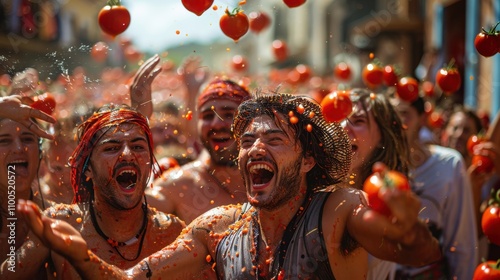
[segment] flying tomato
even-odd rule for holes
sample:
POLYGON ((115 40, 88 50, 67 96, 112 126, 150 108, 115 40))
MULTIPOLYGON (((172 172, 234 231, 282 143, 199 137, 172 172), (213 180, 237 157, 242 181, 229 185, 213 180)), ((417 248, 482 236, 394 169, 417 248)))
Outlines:
POLYGON ((485 57, 490 57, 494 55, 500 51, 500 35, 496 32, 496 28, 500 23, 498 21, 488 32, 483 28, 481 32, 477 34, 474 41, 474 45, 479 54, 485 57))
POLYGON ((201 16, 206 10, 210 8, 214 1, 215 0, 182 0, 182 3, 185 8, 189 11, 197 15, 197 16, 201 16))
POLYGON ((249 29, 249 20, 245 13, 238 7, 232 10, 231 12, 227 9, 220 19, 219 24, 221 29, 224 34, 232 39, 236 42, 244 35, 246 34, 249 29))
POLYGON ((353 105, 351 100, 349 91, 333 91, 324 97, 321 103, 321 108, 324 118, 328 122, 338 122, 343 120, 349 116, 352 112, 353 105))
POLYGON ((113 38, 122 33, 127 29, 130 24, 131 18, 130 14, 127 8, 121 5, 119 0, 108 0, 107 4, 100 11, 98 15, 98 22, 100 27, 103 32, 109 35, 113 38))

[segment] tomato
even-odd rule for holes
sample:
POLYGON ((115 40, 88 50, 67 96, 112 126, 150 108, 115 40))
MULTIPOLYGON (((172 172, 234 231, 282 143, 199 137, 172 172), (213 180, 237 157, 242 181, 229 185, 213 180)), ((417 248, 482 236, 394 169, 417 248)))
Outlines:
POLYGON ((293 85, 301 84, 306 82, 310 79, 312 75, 312 71, 310 67, 306 65, 302 64, 300 64, 288 72, 287 77, 287 82, 293 85))
POLYGON ((236 55, 232 57, 231 64, 232 69, 236 71, 243 71, 247 69, 248 68, 248 64, 247 60, 244 56, 240 55, 236 55))
POLYGON ((249 22, 248 18, 240 8, 236 8, 231 12, 227 9, 220 19, 219 24, 221 29, 224 34, 232 39, 236 42, 244 35, 246 34, 249 28, 249 22))
POLYGON ((274 40, 272 43, 272 47, 273 53, 277 61, 281 61, 279 62, 286 60, 288 56, 288 49, 287 45, 284 41, 280 40, 274 40))
POLYGON ((377 87, 382 84, 383 80, 383 70, 378 64, 374 63, 369 63, 363 68, 362 73, 362 79, 366 86, 373 89, 377 87))
POLYGON ((499 206, 496 202, 487 207, 487 209, 483 212, 481 221, 481 225, 483 232, 488 238, 489 241, 497 245, 500 245, 500 211, 499 206))
POLYGON ((324 97, 321 103, 321 108, 325 121, 330 122, 338 122, 348 117, 352 113, 352 109, 353 105, 351 100, 349 91, 333 91, 324 97))
POLYGON ((434 84, 432 82, 428 81, 423 81, 421 85, 422 90, 425 96, 430 97, 434 97, 435 94, 434 89, 434 84))
POLYGON ((403 174, 397 171, 393 170, 386 170, 381 168, 377 168, 374 164, 374 171, 365 181, 363 185, 363 190, 367 195, 369 204, 372 209, 381 214, 389 217, 392 213, 390 209, 382 199, 380 198, 379 193, 382 189, 386 188, 393 189, 397 189, 405 191, 409 191, 410 189, 409 183, 407 177, 403 174))
POLYGON ((487 260, 489 261, 484 261, 477 266, 474 272, 473 279, 474 280, 496 280, 500 279, 500 260, 495 261, 491 260, 487 260))
POLYGON ((383 80, 385 85, 388 86, 396 86, 399 80, 399 76, 394 66, 390 65, 386 65, 383 70, 383 80))
POLYGON ((91 49, 91 56, 93 60, 100 63, 105 61, 107 58, 109 48, 107 44, 103 42, 96 42, 91 49))
POLYGON ((451 93, 455 92, 460 88, 461 84, 461 78, 460 74, 456 68, 451 67, 451 68, 446 67, 439 69, 439 70, 436 75, 436 82, 443 92, 447 93, 451 93))
POLYGON ((433 111, 428 117, 428 123, 429 127, 436 129, 442 128, 445 122, 445 121, 441 112, 433 111))
POLYGON ((489 173, 493 171, 494 165, 494 164, 491 158, 487 156, 483 155, 473 155, 471 161, 471 165, 473 165, 477 166, 477 167, 476 171, 480 173, 489 173))
POLYGON ((306 2, 306 0, 283 0, 284 3, 290 8, 292 8, 300 6, 306 2))
POLYGON ((44 93, 33 98, 34 102, 30 105, 32 108, 37 109, 47 114, 52 115, 55 110, 56 104, 56 103, 55 99, 53 95, 47 92, 44 93))
POLYGON ((271 21, 270 17, 265 13, 263 12, 252 12, 248 15, 249 21, 249 27, 251 31, 255 33, 259 33, 265 29, 270 25, 271 21))
POLYGON ((490 57, 494 55, 498 52, 500 52, 500 36, 495 32, 496 28, 500 22, 499 22, 489 31, 483 30, 475 36, 474 45, 479 54, 485 57, 490 57))
POLYGON ((403 100, 408 102, 412 102, 414 101, 418 98, 419 90, 418 86, 418 82, 415 78, 409 77, 402 77, 398 82, 396 91, 399 98, 403 100))
MULTIPOLYGON (((118 5, 107 5, 103 7, 100 11, 98 15, 98 22, 100 27, 102 31, 114 38, 118 35, 122 33, 127 29, 130 24, 131 18, 130 14, 127 8, 118 3, 121 1, 113 1, 119 4, 118 5)), ((107 3, 111 3, 111 0, 107 3)))
POLYGON ((485 139, 480 136, 476 135, 471 135, 467 141, 467 142, 466 146, 468 151, 470 155, 474 155, 474 147, 478 144, 485 141, 487 139, 485 139))
POLYGON ((189 11, 197 15, 197 16, 201 16, 205 11, 211 7, 214 1, 215 0, 182 0, 182 3, 185 8, 189 11))
POLYGON ((298 64, 295 68, 296 71, 299 75, 299 83, 303 83, 309 80, 312 75, 312 71, 310 67, 306 65, 302 64, 298 64))
POLYGON ((351 71, 350 67, 347 63, 343 62, 341 62, 337 64, 334 69, 334 75, 341 80, 347 81, 350 80, 351 76, 351 71))
POLYGON ((136 49, 133 45, 129 45, 123 50, 124 56, 128 62, 132 63, 136 63, 137 62, 142 58, 143 54, 136 49))

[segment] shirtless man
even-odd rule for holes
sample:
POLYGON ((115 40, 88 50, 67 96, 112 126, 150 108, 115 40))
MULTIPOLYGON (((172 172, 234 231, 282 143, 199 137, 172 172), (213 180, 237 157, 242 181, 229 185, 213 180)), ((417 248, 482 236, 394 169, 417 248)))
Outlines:
POLYGON ((212 267, 220 279, 361 279, 366 278, 368 253, 378 258, 413 265, 424 265, 441 259, 441 252, 438 242, 431 234, 424 222, 417 218, 421 209, 418 198, 412 193, 389 188, 380 195, 392 211, 391 219, 369 209, 361 191, 345 186, 351 157, 351 144, 339 123, 326 123, 317 104, 306 98, 289 95, 272 94, 241 103, 234 121, 234 133, 240 147, 238 165, 244 180, 249 203, 217 207, 195 219, 175 242, 144 260, 132 269, 125 271, 105 263, 89 250, 86 243, 69 224, 40 215, 32 202, 21 202, 18 208, 31 222, 32 230, 54 249, 68 257, 84 279, 118 278, 141 279, 185 279, 197 277, 206 269, 212 267), (292 112, 295 117, 290 121, 292 112))
POLYGON ((197 110, 198 121, 197 126, 198 134, 205 150, 195 161, 186 164, 177 169, 170 170, 153 183, 153 188, 145 190, 149 197, 150 205, 155 207, 160 211, 174 214, 188 223, 203 213, 214 207, 224 205, 242 203, 246 201, 246 194, 242 178, 236 164, 236 158, 238 154, 238 148, 231 132, 231 127, 234 114, 239 104, 250 97, 248 91, 229 79, 215 78, 203 90, 198 97, 197 110))
MULTIPOLYGON (((66 221, 78 230, 86 241, 92 251, 108 262, 125 269, 133 266, 140 260, 169 244, 179 235, 185 224, 174 216, 159 212, 149 207, 145 198, 144 191, 148 184, 153 164, 157 164, 153 156, 151 132, 146 118, 128 107, 111 107, 102 109, 79 126, 79 143, 70 159, 71 173, 71 184, 76 195, 74 204, 60 204, 45 210, 46 215, 66 221)), ((51 253, 57 277, 63 279, 78 279, 77 275, 64 258, 52 252, 41 244, 37 237, 31 234, 28 241, 16 252, 17 269, 15 273, 8 270, 8 264, 4 262, 0 271, 1 279, 32 279, 40 266, 45 265, 44 261, 51 253)))

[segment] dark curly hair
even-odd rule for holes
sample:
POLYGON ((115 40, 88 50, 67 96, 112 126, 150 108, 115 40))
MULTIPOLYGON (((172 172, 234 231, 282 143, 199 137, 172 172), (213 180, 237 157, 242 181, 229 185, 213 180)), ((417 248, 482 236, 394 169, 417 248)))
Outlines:
MULTIPOLYGON (((289 126, 295 134, 295 140, 299 142, 301 146, 303 156, 311 156, 315 158, 316 164, 312 170, 307 173, 306 177, 309 190, 317 190, 344 181, 347 177, 351 161, 351 144, 347 135, 339 123, 335 122, 326 122, 322 114, 320 106, 312 99, 308 97, 296 96, 288 94, 271 94, 257 93, 255 98, 243 102, 239 107, 234 119, 233 128, 233 132, 238 143, 240 138, 249 124, 254 118, 262 115, 266 115, 274 119, 277 126, 282 127, 289 126), (285 116, 289 116, 292 114, 297 118, 297 122, 284 122, 278 115, 285 116)), ((288 120, 291 118, 284 118, 288 120)))

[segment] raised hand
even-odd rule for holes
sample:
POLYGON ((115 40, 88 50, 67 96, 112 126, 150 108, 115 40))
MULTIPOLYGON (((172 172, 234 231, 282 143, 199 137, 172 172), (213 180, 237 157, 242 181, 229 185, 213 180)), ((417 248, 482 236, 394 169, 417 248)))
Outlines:
POLYGON ((198 56, 188 56, 183 62, 182 66, 178 70, 178 74, 181 75, 187 88, 189 92, 189 100, 196 100, 196 96, 198 95, 201 85, 208 79, 209 73, 207 67, 201 65, 201 58, 198 56))
POLYGON ((131 106, 136 109, 144 115, 150 118, 153 112, 152 95, 151 85, 153 81, 161 71, 161 67, 157 67, 160 61, 159 55, 156 54, 143 63, 135 75, 130 90, 131 106))
POLYGON ((44 130, 36 123, 31 119, 34 118, 39 119, 51 123, 55 123, 56 120, 51 116, 43 112, 33 108, 29 105, 34 102, 31 98, 27 97, 23 97, 19 95, 9 95, 11 96, 0 97, 0 118, 8 118, 20 123, 27 127, 31 131, 37 135, 45 138, 52 139, 55 137, 44 130))
POLYGON ((72 261, 72 264, 77 264, 89 260, 87 244, 78 231, 65 221, 52 219, 43 215, 37 205, 29 200, 27 201, 20 199, 18 201, 17 210, 26 220, 34 234, 42 241, 44 245, 72 261))

